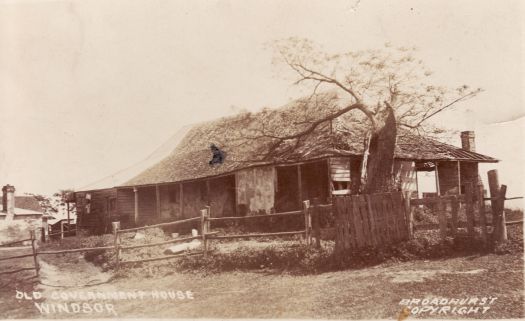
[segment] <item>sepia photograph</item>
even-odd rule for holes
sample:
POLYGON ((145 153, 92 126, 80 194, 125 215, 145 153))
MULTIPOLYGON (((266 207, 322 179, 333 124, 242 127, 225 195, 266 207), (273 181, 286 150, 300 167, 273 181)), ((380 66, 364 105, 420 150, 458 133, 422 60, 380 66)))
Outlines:
POLYGON ((269 0, 0 0, 0 320, 69 319, 185 319, 406 320, 525 319, 523 218, 525 179, 525 5, 522 1, 426 0, 269 0))

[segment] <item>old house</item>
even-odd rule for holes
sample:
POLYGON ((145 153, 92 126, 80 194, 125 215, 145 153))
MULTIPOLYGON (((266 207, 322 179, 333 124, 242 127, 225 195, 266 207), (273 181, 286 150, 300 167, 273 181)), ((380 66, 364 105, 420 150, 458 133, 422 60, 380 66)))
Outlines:
MULTIPOLYGON (((325 200, 332 195, 355 193, 359 190, 365 138, 367 129, 366 120, 349 113, 323 123, 299 140, 288 141, 273 151, 269 146, 276 138, 294 134, 301 131, 314 121, 339 108, 337 101, 328 99, 315 102, 299 100, 279 109, 266 109, 257 113, 245 113, 199 124, 191 128, 168 156, 124 183, 103 189, 80 191, 76 193, 78 226, 101 232, 110 232, 110 221, 120 221, 123 227, 144 225, 197 216, 204 206, 211 206, 211 216, 240 216, 258 213, 272 213, 300 209, 303 201, 315 197, 325 200), (212 143, 226 155, 222 163, 210 165, 212 143)), ((398 130, 394 170, 398 190, 417 191, 417 172, 422 171, 435 171, 436 189, 439 194, 463 193, 465 182, 478 182, 478 163, 498 161, 493 158, 475 152, 474 132, 462 132, 462 147, 457 147, 429 138, 398 130)))

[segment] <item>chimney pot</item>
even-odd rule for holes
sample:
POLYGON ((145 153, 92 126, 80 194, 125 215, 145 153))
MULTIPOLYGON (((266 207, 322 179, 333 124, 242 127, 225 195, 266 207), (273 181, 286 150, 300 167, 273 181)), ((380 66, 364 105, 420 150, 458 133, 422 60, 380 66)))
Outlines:
POLYGON ((476 152, 475 143, 475 132, 473 131, 464 131, 462 132, 461 133, 461 139, 462 149, 472 152, 476 152))

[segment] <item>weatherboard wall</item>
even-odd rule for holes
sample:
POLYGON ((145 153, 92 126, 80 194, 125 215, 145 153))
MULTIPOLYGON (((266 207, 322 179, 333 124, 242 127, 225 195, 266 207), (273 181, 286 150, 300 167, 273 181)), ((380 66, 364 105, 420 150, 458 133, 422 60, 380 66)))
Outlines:
POLYGON ((113 188, 100 190, 76 193, 77 207, 77 224, 79 228, 90 230, 93 233, 107 233, 112 220, 110 208, 109 207, 110 199, 117 197, 117 191, 113 188))
POLYGON ((242 215, 244 211, 247 214, 253 214, 262 212, 269 213, 273 211, 275 200, 275 182, 276 176, 274 167, 266 166, 268 167, 259 167, 246 169, 236 172, 236 193, 237 205, 242 215))

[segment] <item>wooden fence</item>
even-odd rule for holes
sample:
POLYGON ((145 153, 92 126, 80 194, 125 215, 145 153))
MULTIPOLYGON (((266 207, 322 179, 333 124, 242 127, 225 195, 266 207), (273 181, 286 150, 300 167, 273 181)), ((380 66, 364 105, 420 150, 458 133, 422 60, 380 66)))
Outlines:
POLYGON ((465 210, 466 222, 465 227, 469 236, 480 235, 483 242, 487 242, 490 235, 493 240, 507 240, 506 226, 512 224, 519 224, 524 221, 517 221, 507 222, 505 217, 504 204, 506 200, 520 199, 523 197, 506 197, 506 185, 499 185, 496 170, 490 170, 488 174, 491 197, 485 197, 483 186, 470 183, 465 183, 465 194, 459 195, 449 195, 432 197, 420 199, 414 199, 406 198, 410 237, 412 237, 414 229, 414 211, 417 206, 425 206, 434 208, 438 219, 438 227, 440 232, 441 238, 445 239, 448 236, 455 236, 460 228, 459 213, 460 206, 463 206, 465 210), (485 204, 486 200, 491 202, 491 210, 488 212, 485 204), (488 223, 487 212, 492 214, 491 224, 488 223), (447 215, 447 208, 450 207, 450 216, 447 215), (492 234, 489 234, 489 227, 492 227, 492 234), (479 234, 475 228, 477 225, 479 228, 479 234))
MULTIPOLYGON (((301 235, 307 245, 321 246, 320 220, 330 212, 335 213, 336 251, 369 247, 380 247, 412 238, 414 229, 414 207, 422 205, 433 206, 437 209, 440 233, 443 238, 449 235, 455 235, 459 226, 458 215, 460 204, 464 203, 466 212, 466 226, 469 235, 474 235, 475 218, 473 213, 478 213, 478 223, 484 241, 488 237, 488 226, 485 214, 485 201, 491 201, 495 236, 497 240, 506 239, 506 222, 504 212, 504 201, 521 197, 506 198, 506 186, 497 184, 497 171, 489 171, 490 198, 483 197, 483 187, 466 184, 466 195, 452 195, 410 200, 410 193, 396 192, 364 195, 340 196, 332 198, 332 204, 320 205, 318 199, 304 201, 302 210, 271 214, 236 217, 213 217, 209 206, 200 211, 202 216, 170 222, 121 230, 118 222, 113 223, 114 244, 110 246, 52 251, 37 251, 35 245, 35 232, 31 231, 30 238, 0 245, 5 246, 31 240, 32 254, 0 258, 0 261, 32 256, 34 260, 34 267, 2 272, 0 274, 7 274, 35 268, 37 275, 39 270, 37 255, 44 255, 109 250, 114 251, 117 270, 121 265, 176 258, 188 255, 207 255, 211 240, 301 235), (285 216, 303 216, 304 228, 296 231, 231 235, 219 235, 211 230, 211 222, 228 221, 243 221, 263 218, 268 219, 285 216), (179 225, 199 221, 201 234, 197 236, 178 238, 160 242, 123 246, 121 242, 121 234, 155 228, 179 225), (136 260, 121 260, 122 251, 190 241, 196 239, 202 240, 202 251, 198 251, 136 260), (445 209, 448 204, 451 208, 451 218, 447 218, 445 209)), ((521 221, 508 224, 522 223, 521 221)))
POLYGON ((30 267, 23 267, 18 269, 5 271, 0 271, 0 275, 5 274, 11 274, 29 270, 35 270, 37 277, 40 269, 37 259, 37 252, 35 244, 36 240, 35 231, 31 229, 30 234, 30 238, 21 240, 14 241, 6 243, 0 244, 0 247, 7 247, 16 244, 23 243, 28 241, 32 242, 31 243, 32 254, 16 255, 17 256, 0 257, 0 261, 10 260, 28 257, 33 257, 34 266, 30 267))
POLYGON ((222 217, 212 217, 209 206, 201 211, 201 216, 193 218, 158 224, 121 230, 118 223, 113 223, 114 237, 114 246, 106 248, 115 250, 116 267, 118 268, 123 264, 129 264, 160 260, 175 258, 188 255, 208 255, 210 244, 212 240, 246 238, 269 237, 276 237, 296 235, 303 235, 305 240, 308 245, 312 245, 313 236, 315 236, 315 245, 320 247, 320 237, 319 216, 323 213, 323 209, 331 208, 331 204, 325 205, 320 205, 317 199, 314 199, 314 205, 310 206, 310 201, 303 201, 303 210, 261 215, 222 217), (230 221, 244 221, 256 219, 269 219, 277 217, 292 216, 303 215, 305 229, 295 231, 264 233, 257 233, 230 235, 219 235, 218 231, 211 231, 211 222, 230 221), (192 222, 200 222, 201 235, 183 238, 177 238, 170 240, 159 242, 126 246, 121 246, 121 239, 120 235, 124 233, 136 232, 149 229, 186 224, 192 222), (199 238, 202 242, 202 251, 193 252, 155 257, 137 260, 130 260, 124 261, 121 259, 123 250, 151 247, 190 241, 199 238))
MULTIPOLYGON (((35 244, 36 240, 35 235, 35 231, 31 231, 30 238, 13 242, 2 244, 0 246, 6 246, 27 241, 31 241, 32 249, 32 254, 12 256, 0 258, 1 261, 33 256, 34 260, 34 267, 17 269, 12 271, 0 272, 0 274, 5 274, 14 273, 26 270, 36 270, 38 276, 39 267, 37 259, 37 255, 53 255, 69 253, 73 253, 97 251, 114 251, 115 255, 115 261, 117 270, 123 264, 130 264, 176 258, 192 255, 207 255, 211 240, 218 239, 252 238, 257 237, 273 237, 295 235, 304 235, 307 244, 312 245, 312 231, 316 238, 316 245, 320 247, 320 237, 319 216, 327 209, 331 209, 331 204, 325 205, 319 205, 317 199, 314 200, 315 205, 311 206, 309 201, 303 201, 303 210, 263 215, 257 215, 241 217, 225 217, 215 218, 211 217, 210 208, 207 207, 201 211, 201 216, 192 218, 146 226, 127 229, 120 229, 120 222, 113 222, 114 245, 108 246, 47 251, 37 251, 35 244), (220 232, 212 232, 209 225, 213 221, 222 221, 245 220, 300 215, 304 216, 305 227, 303 230, 295 231, 268 233, 257 233, 237 235, 216 235, 220 232), (123 246, 121 243, 121 234, 135 232, 149 229, 186 224, 192 222, 201 222, 201 235, 182 238, 176 238, 165 241, 152 243, 123 246), (201 239, 203 244, 202 251, 192 251, 180 254, 162 256, 137 260, 122 260, 122 251, 127 250, 140 248, 151 247, 190 241, 196 239, 201 239)), ((66 233, 62 230, 59 234, 66 233)))
POLYGON ((393 193, 384 193, 364 195, 343 196, 334 198, 334 204, 336 219, 336 251, 352 249, 360 249, 366 247, 381 247, 385 245, 409 239, 409 226, 406 214, 406 204, 404 200, 402 192, 395 192, 393 193))

